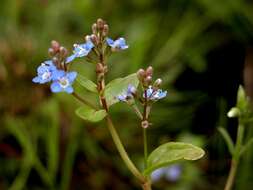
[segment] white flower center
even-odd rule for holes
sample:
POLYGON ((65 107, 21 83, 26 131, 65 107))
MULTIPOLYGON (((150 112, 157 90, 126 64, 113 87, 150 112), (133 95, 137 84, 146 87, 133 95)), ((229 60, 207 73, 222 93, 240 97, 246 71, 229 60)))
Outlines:
POLYGON ((67 78, 63 77, 64 78, 59 79, 59 83, 62 88, 65 88, 69 86, 69 80, 67 78))
POLYGON ((47 71, 42 74, 42 79, 45 80, 50 78, 51 76, 51 72, 47 71))

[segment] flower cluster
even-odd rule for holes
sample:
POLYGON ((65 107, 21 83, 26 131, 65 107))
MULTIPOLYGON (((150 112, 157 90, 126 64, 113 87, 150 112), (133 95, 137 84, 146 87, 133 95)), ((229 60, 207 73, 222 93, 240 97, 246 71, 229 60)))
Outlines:
POLYGON ((77 75, 77 72, 68 72, 68 67, 69 63, 73 61, 77 58, 85 57, 87 61, 96 62, 96 71, 99 75, 103 76, 107 71, 107 67, 104 63, 100 63, 98 59, 101 48, 107 50, 104 52, 110 54, 110 51, 117 51, 127 49, 128 47, 124 38, 119 38, 115 41, 108 37, 107 37, 109 29, 108 25, 102 19, 98 19, 97 22, 92 25, 92 34, 85 37, 86 42, 81 44, 74 44, 73 52, 71 56, 67 56, 68 52, 67 52, 66 48, 62 47, 58 42, 52 40, 51 46, 49 49, 49 54, 52 59, 44 62, 37 68, 37 76, 33 78, 32 82, 42 84, 52 82, 51 87, 51 91, 55 93, 63 91, 68 93, 72 93, 73 91, 72 85, 77 75), (97 55, 94 57, 93 55, 97 55))
POLYGON ((139 93, 136 88, 136 87, 131 84, 129 84, 128 88, 122 93, 117 96, 117 99, 121 102, 126 102, 127 104, 132 106, 138 117, 143 121, 141 121, 141 125, 144 129, 150 126, 148 119, 150 112, 152 104, 157 101, 167 96, 167 91, 164 91, 158 88, 161 86, 162 80, 158 78, 152 85, 152 81, 153 69, 150 65, 146 70, 142 69, 139 70, 136 74, 138 78, 139 82, 142 87, 140 88, 139 93), (135 100, 138 100, 143 107, 143 113, 141 113, 135 100))
MULTIPOLYGON (((142 97, 148 101, 153 101, 153 102, 163 98, 167 96, 167 91, 164 91, 160 89, 159 88, 162 82, 162 80, 161 79, 157 79, 154 83, 155 84, 151 85, 152 81, 153 68, 151 66, 146 69, 147 70, 140 69, 137 73, 137 75, 142 86, 143 86, 144 92, 142 93, 142 97)), ((126 101, 134 98, 133 94, 134 95, 136 95, 136 89, 133 85, 129 84, 128 89, 124 92, 121 94, 117 96, 118 100, 124 102, 128 102, 126 101)))
POLYGON ((52 41, 51 46, 51 48, 49 48, 49 54, 52 58, 53 59, 43 62, 37 69, 37 76, 33 78, 32 82, 42 84, 50 82, 52 82, 50 88, 51 86, 51 91, 55 93, 64 91, 65 92, 69 93, 73 93, 73 89, 72 85, 78 73, 74 72, 67 72, 67 69, 66 64, 70 58, 71 57, 67 57, 67 50, 63 47, 57 42, 56 41, 52 41))
POLYGON ((152 81, 153 69, 150 65, 146 70, 142 69, 139 69, 137 73, 138 78, 140 82, 143 87, 144 91, 143 94, 143 98, 147 99, 147 101, 156 101, 165 97, 166 97, 167 93, 167 91, 161 91, 163 90, 159 89, 160 85, 161 87, 162 81, 160 78, 155 81, 152 86, 152 81))

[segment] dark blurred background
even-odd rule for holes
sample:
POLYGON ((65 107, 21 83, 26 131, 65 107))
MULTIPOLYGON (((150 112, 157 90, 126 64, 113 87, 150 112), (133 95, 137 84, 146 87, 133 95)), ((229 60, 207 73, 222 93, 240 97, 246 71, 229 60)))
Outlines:
MULTIPOLYGON (((151 118, 153 125, 148 129, 149 149, 153 149, 164 142, 175 140, 193 143, 205 149, 207 155, 198 162, 188 163, 181 163, 180 175, 175 181, 163 177, 154 183, 154 189, 161 190, 223 190, 230 163, 230 156, 223 140, 217 131, 217 127, 222 126, 228 129, 232 136, 235 137, 237 120, 227 120, 226 114, 230 107, 235 105, 238 85, 243 82, 243 70, 245 70, 245 56, 249 59, 246 79, 252 79, 252 52, 250 48, 253 44, 253 4, 248 0, 123 0, 1 0, 0 13, 0 164, 0 190, 42 190, 46 189, 69 190, 89 189, 94 190, 116 190, 137 189, 138 185, 120 159, 104 123, 93 124, 83 121, 74 114, 74 110, 81 104, 65 93, 52 94, 47 85, 35 85, 31 80, 36 74, 36 67, 47 58, 47 51, 51 40, 58 40, 71 51, 73 43, 83 43, 85 35, 92 33, 90 27, 99 17, 106 20, 110 27, 110 36, 114 38, 122 36, 126 38, 130 48, 126 51, 113 55, 109 60, 110 70, 108 80, 135 72, 141 67, 153 66, 155 70, 155 77, 161 77, 164 82, 163 88, 168 90, 168 96, 154 106, 151 118)), ((111 111, 117 128, 133 160, 142 168, 142 132, 134 114, 123 104, 116 104, 111 111)), ((235 189, 251 190, 253 185, 252 171, 253 167, 253 151, 249 151, 242 160, 235 182, 235 189)), ((79 59, 72 68, 95 80, 94 65, 79 59)), ((91 94, 79 89, 83 96, 90 98, 91 94)), ((247 135, 252 137, 253 129, 248 128, 247 135)), ((247 81, 249 89, 253 82, 247 81)))

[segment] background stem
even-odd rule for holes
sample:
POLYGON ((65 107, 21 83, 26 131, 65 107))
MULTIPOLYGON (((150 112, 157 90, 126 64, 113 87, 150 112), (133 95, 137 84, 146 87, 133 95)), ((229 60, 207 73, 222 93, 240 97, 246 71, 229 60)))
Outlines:
POLYGON ((226 185, 224 190, 231 190, 233 185, 237 169, 238 164, 237 161, 233 160, 232 159, 231 165, 230 172, 229 170, 229 175, 227 180, 226 185))
POLYGON ((144 152, 144 167, 146 170, 147 166, 147 160, 148 152, 147 143, 147 139, 146 128, 143 128, 143 138, 144 152))
POLYGON ((240 158, 240 151, 242 147, 244 132, 244 127, 242 124, 241 125, 239 120, 239 125, 238 127, 236 143, 235 148, 232 159, 231 164, 231 165, 228 178, 226 183, 225 188, 224 190, 231 190, 234 183, 235 178, 239 162, 240 158))

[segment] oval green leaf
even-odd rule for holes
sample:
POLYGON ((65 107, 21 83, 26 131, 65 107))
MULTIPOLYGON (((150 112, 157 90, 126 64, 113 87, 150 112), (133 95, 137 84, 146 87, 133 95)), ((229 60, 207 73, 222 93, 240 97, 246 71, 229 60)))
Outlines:
POLYGON ((107 84, 105 88, 105 92, 104 92, 108 107, 118 102, 117 96, 127 90, 128 85, 130 84, 137 88, 139 84, 139 81, 137 77, 136 73, 132 74, 131 74, 123 78, 118 78, 114 80, 107 84))
POLYGON ((82 75, 78 74, 76 80, 79 84, 88 90, 92 92, 97 93, 97 85, 93 82, 87 78, 82 75))
POLYGON ((100 121, 107 115, 106 111, 102 109, 103 110, 95 110, 87 106, 84 106, 80 107, 75 111, 78 116, 83 119, 90 122, 96 122, 100 121))
POLYGON ((153 171, 157 169, 174 163, 178 161, 187 160, 196 160, 201 158, 206 153, 202 149, 198 147, 191 144, 178 142, 171 142, 164 144, 155 149, 149 156, 147 160, 147 167, 145 171, 144 170, 144 175, 148 175, 153 171))

